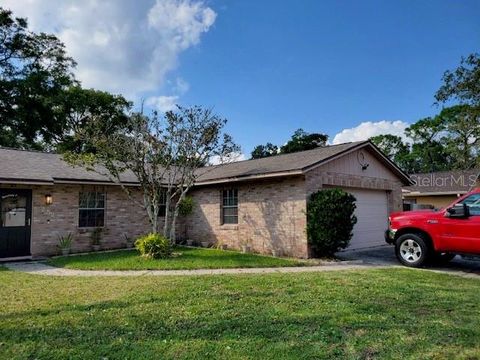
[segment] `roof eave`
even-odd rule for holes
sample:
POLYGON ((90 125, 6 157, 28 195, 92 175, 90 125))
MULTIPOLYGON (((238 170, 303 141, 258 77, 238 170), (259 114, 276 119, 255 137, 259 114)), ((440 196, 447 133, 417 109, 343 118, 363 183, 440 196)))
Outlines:
POLYGON ((24 185, 54 185, 53 181, 38 179, 26 179, 6 178, 0 178, 0 184, 24 185))
POLYGON ((463 195, 469 192, 465 190, 460 190, 458 191, 452 191, 432 192, 413 192, 403 193, 404 198, 405 197, 414 197, 433 196, 444 196, 459 195, 463 195))
POLYGON ((130 182, 126 181, 119 183, 111 181, 100 180, 70 179, 55 178, 54 180, 54 184, 76 184, 80 185, 84 184, 89 185, 108 185, 113 186, 111 185, 122 186, 120 185, 129 186, 140 186, 140 182, 130 182))
POLYGON ((303 172, 300 170, 295 170, 291 171, 287 171, 255 175, 243 176, 232 177, 212 180, 202 181, 195 182, 194 186, 200 186, 218 184, 235 182, 248 181, 267 179, 274 178, 290 176, 296 176, 303 175, 303 172))

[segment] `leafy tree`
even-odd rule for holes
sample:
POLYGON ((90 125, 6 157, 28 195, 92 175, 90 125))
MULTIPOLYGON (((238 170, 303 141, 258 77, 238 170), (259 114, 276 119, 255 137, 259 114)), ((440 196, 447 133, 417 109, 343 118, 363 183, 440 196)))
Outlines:
POLYGON ((404 142, 401 137, 389 134, 375 136, 370 138, 370 141, 376 145, 385 154, 401 168, 405 171, 409 172, 413 170, 413 167, 410 155, 410 145, 404 142))
POLYGON ((472 107, 468 105, 457 105, 444 109, 435 117, 422 119, 411 125, 405 132, 414 142, 411 146, 402 142, 400 137, 392 135, 381 135, 369 139, 403 169, 409 173, 438 171, 454 169, 469 169, 479 165, 477 161, 480 150, 480 127, 478 118, 472 118, 472 107))
POLYGON ((336 188, 321 190, 312 194, 309 199, 307 206, 307 235, 309 243, 317 255, 322 256, 331 256, 336 252, 347 247, 353 234, 353 228, 357 221, 354 212, 356 208, 356 198, 351 194, 346 192, 341 189, 336 188))
POLYGON ((443 80, 443 84, 436 93, 435 97, 438 102, 444 103, 450 100, 455 100, 460 104, 466 104, 475 107, 480 106, 480 54, 475 53, 465 57, 467 58, 462 57, 460 64, 455 70, 451 71, 449 70, 444 73, 442 80, 443 80))
POLYGON ((43 149, 72 150, 83 145, 74 142, 72 135, 79 127, 86 126, 92 121, 102 123, 106 131, 117 123, 125 122, 127 112, 132 105, 122 97, 91 89, 82 89, 72 73, 75 63, 73 59, 67 56, 64 45, 59 39, 52 35, 42 33, 38 34, 28 30, 27 19, 15 18, 9 10, 0 9, 0 146, 43 149))
POLYGON ((161 199, 164 189, 163 185, 166 174, 166 169, 170 166, 170 162, 166 158, 167 151, 165 142, 161 141, 162 131, 157 117, 151 118, 139 113, 133 113, 128 119, 126 126, 116 129, 108 134, 104 132, 101 123, 92 122, 88 128, 79 128, 74 135, 74 142, 84 143, 86 145, 73 151, 66 151, 63 155, 65 160, 75 166, 81 166, 107 177, 112 181, 120 185, 125 192, 134 203, 144 208, 151 224, 153 233, 158 233, 158 221, 161 199), (134 193, 135 189, 125 185, 123 175, 129 172, 133 173, 141 185, 143 200, 139 201, 134 193))
POLYGON ((446 103, 449 101, 454 101, 463 106, 456 106, 448 110, 443 110, 441 116, 445 118, 450 136, 447 142, 447 146, 455 159, 454 167, 461 168, 468 168, 476 165, 480 165, 478 149, 478 137, 480 125, 480 54, 476 53, 462 58, 459 66, 453 71, 449 70, 445 72, 442 79, 443 83, 437 92, 435 96, 438 103, 446 103))
POLYGON ((227 120, 215 114, 211 110, 196 106, 186 108, 177 105, 177 111, 170 111, 165 114, 166 125, 163 140, 167 145, 167 158, 171 159, 171 165, 168 171, 167 192, 167 210, 170 202, 175 202, 171 216, 171 221, 168 220, 169 216, 168 209, 166 214, 165 233, 169 231, 170 239, 175 239, 176 221, 185 197, 192 187, 198 177, 210 171, 211 167, 205 166, 213 157, 218 158, 221 164, 232 160, 231 154, 239 152, 240 148, 229 134, 222 132, 227 120))
POLYGON ((379 135, 370 138, 370 141, 382 150, 383 153, 392 159, 394 159, 398 154, 403 153, 408 151, 408 145, 404 143, 401 137, 389 134, 379 135))
POLYGON ((405 130, 406 135, 412 139, 413 143, 409 157, 412 165, 412 172, 433 172, 446 170, 450 169, 451 158, 442 142, 442 135, 446 129, 445 121, 440 117, 437 116, 433 118, 430 117, 419 120, 405 130))
POLYGON ((11 11, 0 8, 0 145, 15 147, 36 148, 40 147, 39 140, 49 143, 53 134, 57 133, 58 125, 55 121, 54 110, 63 91, 75 83, 72 71, 75 65, 74 59, 67 56, 64 45, 56 36, 43 33, 36 34, 28 30, 27 20, 22 18, 14 18, 11 11))
POLYGON ((85 137, 89 131, 96 132, 100 131, 106 134, 115 132, 117 128, 125 126, 128 122, 128 112, 131 108, 132 104, 119 95, 113 95, 107 92, 99 91, 92 89, 84 89, 79 86, 74 86, 65 90, 59 97, 58 105, 54 110, 55 122, 58 128, 56 133, 51 133, 49 137, 52 143, 59 152, 70 151, 78 151, 89 144, 74 136, 82 131, 85 137))
POLYGON ((75 135, 75 140, 83 141, 86 145, 75 152, 66 152, 64 158, 73 165, 79 165, 108 177, 112 181, 120 185, 131 199, 145 210, 152 227, 152 233, 158 233, 158 218, 163 194, 166 190, 166 210, 163 234, 175 242, 175 229, 176 221, 187 193, 200 175, 210 171, 210 167, 203 166, 211 157, 217 157, 222 161, 229 158, 230 153, 240 150, 229 135, 223 132, 226 120, 199 106, 188 108, 178 107, 176 111, 169 111, 161 118, 155 113, 151 117, 137 112, 129 116, 124 126, 113 126, 106 131, 102 122, 92 122, 91 126, 79 128, 75 135), (140 184, 142 202, 133 193, 134 189, 125 185, 123 181, 126 171, 134 174, 140 184))
POLYGON ((251 153, 251 159, 256 159, 268 157, 272 156, 277 155, 279 151, 278 146, 272 144, 272 143, 269 142, 265 145, 257 145, 251 153))
POLYGON ((301 129, 297 129, 294 133, 289 141, 279 149, 281 153, 292 153, 306 150, 310 150, 319 147, 325 146, 328 139, 328 135, 323 134, 319 133, 308 133, 301 129))
POLYGON ((451 159, 451 164, 452 168, 464 170, 474 168, 478 163, 477 161, 480 149, 480 119, 475 113, 470 105, 458 105, 448 108, 444 108, 438 116, 441 120, 445 127, 445 134, 441 141, 445 145, 446 151, 451 159), (473 115, 477 117, 472 118, 473 115))
POLYGON ((301 129, 297 129, 294 133, 289 141, 284 145, 279 148, 278 146, 268 143, 265 145, 259 145, 255 147, 251 154, 251 158, 255 159, 273 156, 279 154, 291 153, 313 149, 319 147, 325 146, 328 139, 328 135, 317 133, 308 133, 301 129))

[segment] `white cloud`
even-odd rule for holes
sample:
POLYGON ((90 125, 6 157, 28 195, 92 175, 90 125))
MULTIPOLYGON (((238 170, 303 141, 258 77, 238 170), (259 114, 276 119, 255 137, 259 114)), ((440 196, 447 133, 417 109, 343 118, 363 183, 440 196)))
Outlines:
POLYGON ((165 112, 170 111, 175 109, 178 102, 179 97, 177 96, 154 96, 146 99, 145 104, 161 112, 165 112))
POLYGON ((230 163, 235 162, 242 161, 247 159, 245 155, 245 154, 238 152, 234 152, 229 155, 223 158, 223 159, 218 156, 215 156, 210 159, 210 165, 217 165, 225 163, 230 163))
POLYGON ((166 95, 148 97, 145 102, 145 106, 146 105, 160 111, 161 112, 165 112, 176 109, 175 105, 179 104, 180 95, 184 94, 189 90, 190 86, 188 82, 181 78, 177 77, 174 82, 168 81, 169 86, 175 95, 166 96, 166 95))
MULTIPOLYGON (((179 54, 189 48, 198 44, 202 34, 208 31, 215 21, 216 13, 203 2, 199 0, 88 0, 83 1, 67 0, 0 0, 0 5, 12 10, 16 16, 27 17, 31 28, 36 31, 53 32, 65 43, 69 54, 78 62, 76 74, 85 87, 91 87, 114 92, 120 92, 128 96, 137 96, 142 92, 158 90, 164 83, 166 75, 177 66, 179 54)), ((176 86, 180 89, 188 89, 188 82, 176 86)))
POLYGON ((190 88, 190 86, 188 82, 187 82, 183 79, 179 77, 177 79, 176 77, 175 83, 173 87, 173 90, 177 93, 181 95, 185 94, 190 88))
POLYGON ((408 123, 399 120, 395 121, 387 121, 374 122, 369 121, 367 122, 363 122, 356 127, 345 129, 335 135, 332 142, 334 144, 349 142, 368 140, 370 137, 385 134, 390 134, 402 137, 404 140, 409 141, 408 140, 404 133, 405 129, 410 125, 408 123))
POLYGON ((186 0, 181 1, 165 0, 156 0, 155 4, 148 12, 148 26, 157 30, 161 36, 165 36, 169 41, 172 47, 176 47, 180 49, 185 49, 199 42, 201 33, 208 31, 209 27, 214 23, 216 17, 216 13, 201 2, 194 2, 186 0))

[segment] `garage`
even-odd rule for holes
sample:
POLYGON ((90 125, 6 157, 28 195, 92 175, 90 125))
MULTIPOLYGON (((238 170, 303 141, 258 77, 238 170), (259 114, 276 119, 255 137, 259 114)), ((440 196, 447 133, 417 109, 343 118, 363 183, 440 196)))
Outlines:
POLYGON ((356 197, 356 206, 355 214, 358 222, 354 225, 352 238, 346 250, 356 250, 381 246, 385 245, 384 234, 388 226, 388 219, 389 211, 402 211, 402 186, 412 183, 407 175, 372 145, 348 153, 344 153, 337 157, 311 170, 307 177, 308 194, 322 189, 331 188, 340 188, 356 197))
POLYGON ((361 189, 344 188, 344 190, 355 196, 357 200, 356 204, 357 206, 355 213, 357 217, 357 223, 354 227, 353 234, 350 245, 347 249, 353 250, 385 245, 384 236, 384 232, 388 225, 388 201, 386 191, 361 189))

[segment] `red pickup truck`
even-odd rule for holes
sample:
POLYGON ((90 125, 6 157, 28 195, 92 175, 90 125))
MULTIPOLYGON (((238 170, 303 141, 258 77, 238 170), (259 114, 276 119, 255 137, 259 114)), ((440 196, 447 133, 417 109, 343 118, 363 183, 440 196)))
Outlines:
POLYGON ((469 255, 480 255, 480 188, 463 196, 445 208, 438 210, 426 210, 392 213, 389 218, 389 228, 386 232, 385 237, 387 243, 395 245, 396 256, 401 263, 410 267, 420 267, 430 262, 445 263, 451 260, 456 254, 469 255))

